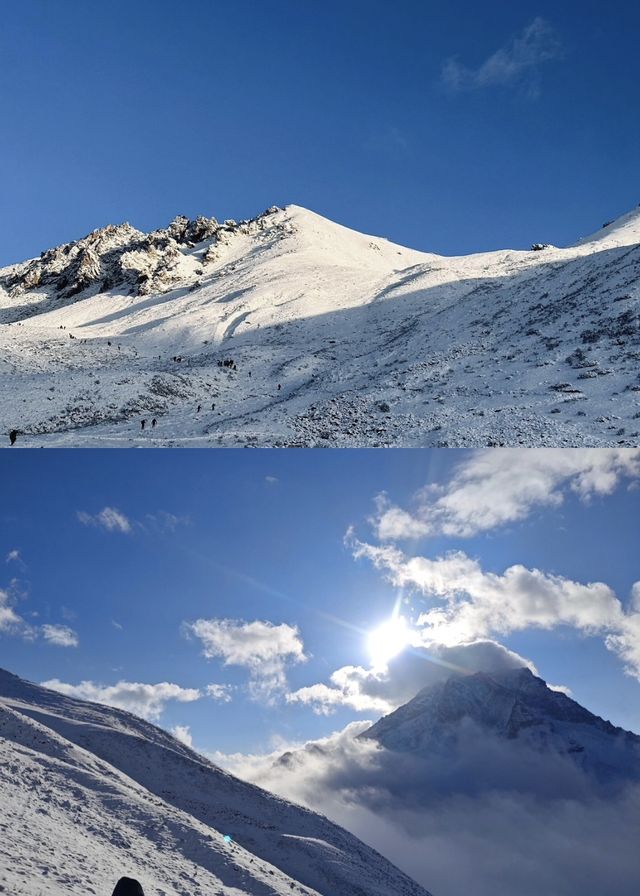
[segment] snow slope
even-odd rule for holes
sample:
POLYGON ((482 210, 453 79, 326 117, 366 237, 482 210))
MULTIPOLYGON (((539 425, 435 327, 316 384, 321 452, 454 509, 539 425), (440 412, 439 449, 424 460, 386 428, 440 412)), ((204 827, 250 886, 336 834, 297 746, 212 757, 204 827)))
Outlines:
POLYGON ((103 228, 76 242, 43 253, 42 257, 0 270, 0 430, 19 429, 18 446, 283 445, 318 446, 393 445, 637 445, 640 438, 640 210, 633 211, 572 247, 525 251, 508 250, 451 258, 409 250, 381 238, 362 235, 294 205, 240 223, 178 218, 167 228, 146 235, 128 225, 103 228))
POLYGON ((526 668, 497 673, 477 673, 465 676, 454 675, 445 681, 424 689, 414 698, 367 729, 360 737, 374 740, 391 751, 427 756, 437 753, 448 754, 454 746, 463 723, 471 721, 487 734, 543 754, 552 753, 569 759, 594 778, 610 783, 616 779, 640 781, 640 737, 617 727, 593 714, 563 693, 553 690, 526 668))
POLYGON ((139 878, 147 894, 197 896, 283 896, 287 894, 339 896, 428 896, 427 892, 354 837, 322 817, 227 774, 166 733, 126 712, 65 697, 0 670, 0 891, 15 894, 109 894, 121 874, 139 878), (226 832, 233 836, 233 843, 224 842, 226 832))

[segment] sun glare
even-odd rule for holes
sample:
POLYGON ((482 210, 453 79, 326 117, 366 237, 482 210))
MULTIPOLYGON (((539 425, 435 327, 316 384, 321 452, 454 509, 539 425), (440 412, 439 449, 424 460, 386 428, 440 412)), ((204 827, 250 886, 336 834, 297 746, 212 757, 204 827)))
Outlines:
POLYGON ((410 633, 405 619, 399 615, 385 622, 368 634, 367 643, 373 666, 382 666, 399 653, 410 643, 410 633))

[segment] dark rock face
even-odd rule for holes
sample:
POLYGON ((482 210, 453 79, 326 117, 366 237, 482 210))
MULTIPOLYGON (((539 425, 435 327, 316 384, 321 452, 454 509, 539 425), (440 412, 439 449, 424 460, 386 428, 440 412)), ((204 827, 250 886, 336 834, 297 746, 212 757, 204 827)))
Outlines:
POLYGON ((121 877, 114 888, 112 896, 144 896, 144 892, 140 883, 135 879, 127 877, 121 877))

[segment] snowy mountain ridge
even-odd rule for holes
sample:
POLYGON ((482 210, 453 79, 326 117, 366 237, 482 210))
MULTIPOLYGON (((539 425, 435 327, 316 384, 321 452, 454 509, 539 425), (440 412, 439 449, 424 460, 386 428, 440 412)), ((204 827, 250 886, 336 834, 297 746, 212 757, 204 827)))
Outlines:
POLYGON ((146 892, 163 896, 281 896, 294 893, 310 896, 428 896, 426 891, 361 842, 325 818, 231 776, 165 732, 124 711, 63 696, 0 670, 0 890, 18 894, 108 894, 123 873, 140 879, 146 892), (225 843, 225 833, 234 839, 225 843))
POLYGON ((288 205, 240 222, 177 218, 168 227, 145 234, 128 224, 106 227, 31 260, 0 270, 1 428, 18 431, 17 445, 144 446, 289 445, 313 446, 396 445, 472 446, 493 445, 636 445, 640 440, 640 210, 632 211, 567 249, 541 245, 541 251, 505 250, 451 258, 420 252, 347 229, 300 207, 288 205))
POLYGON ((498 673, 479 672, 472 675, 456 675, 422 690, 410 701, 380 720, 358 737, 374 740, 389 750, 426 756, 450 750, 463 724, 470 721, 487 733, 501 740, 524 746, 536 752, 569 758, 583 770, 605 780, 620 777, 640 781, 640 736, 617 727, 590 712, 565 694, 551 689, 527 668, 498 673))

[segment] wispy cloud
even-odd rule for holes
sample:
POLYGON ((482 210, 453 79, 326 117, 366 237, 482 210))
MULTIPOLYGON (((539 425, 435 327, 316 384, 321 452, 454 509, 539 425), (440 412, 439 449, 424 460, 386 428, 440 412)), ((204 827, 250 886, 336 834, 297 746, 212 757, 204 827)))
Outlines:
POLYGON ((476 67, 469 66, 461 62, 456 57, 450 58, 444 63, 441 74, 444 85, 452 91, 464 91, 481 89, 499 85, 523 85, 530 96, 535 97, 539 92, 539 69, 543 64, 560 57, 563 52, 562 42, 553 26, 543 18, 537 16, 524 29, 521 33, 515 36, 476 67))
POLYGON ((105 704, 129 711, 151 721, 157 721, 163 712, 168 701, 192 702, 202 698, 200 689, 182 687, 174 683, 166 682, 151 684, 136 682, 120 681, 113 685, 105 685, 86 680, 76 685, 64 682, 57 679, 52 679, 41 683, 45 686, 68 696, 105 704))
POLYGON ((188 636, 193 636, 200 640, 205 658, 221 658, 225 665, 235 665, 248 669, 251 677, 250 689, 254 696, 266 698, 273 692, 286 686, 286 664, 303 662, 307 659, 298 628, 284 623, 276 625, 268 621, 257 620, 250 622, 228 619, 199 619, 192 623, 183 623, 183 631, 188 636))
POLYGON ((110 532, 117 532, 125 534, 131 534, 132 530, 132 524, 125 514, 116 508, 107 506, 97 513, 93 515, 85 511, 77 511, 77 518, 84 526, 94 526, 110 532))
POLYGON ((44 624, 41 627, 42 638, 49 643, 56 646, 67 647, 77 647, 79 643, 79 638, 76 632, 68 626, 49 624, 44 624))
POLYGON ((174 533, 179 527, 190 525, 191 521, 190 517, 186 515, 177 515, 163 510, 159 510, 154 513, 149 513, 145 515, 145 524, 139 524, 144 528, 161 533, 174 533))
POLYGON ((99 512, 92 514, 82 510, 76 512, 77 518, 83 525, 96 527, 108 532, 117 532, 123 534, 131 535, 137 532, 153 534, 173 534, 179 527, 189 525, 191 521, 187 515, 179 515, 163 510, 145 514, 143 521, 132 518, 119 509, 114 507, 106 506, 99 512))
POLYGON ((17 548, 13 548, 15 549, 10 550, 6 556, 5 561, 6 563, 17 562, 21 562, 21 557, 20 552, 17 548))
POLYGON ((384 541, 419 538, 440 535, 466 537, 524 519, 536 509, 560 506, 568 493, 576 495, 585 502, 595 497, 611 494, 623 482, 640 480, 640 450, 636 449, 510 449, 477 451, 457 467, 449 483, 443 486, 435 485, 427 486, 416 493, 408 509, 395 506, 384 493, 377 498, 377 512, 373 521, 377 537, 384 541))
POLYGON ((171 729, 171 734, 178 740, 189 747, 193 747, 193 741, 189 726, 177 725, 171 729))
POLYGON ((26 623, 22 617, 17 613, 13 607, 10 593, 4 589, 0 589, 0 632, 9 633, 18 633, 26 623))
MULTIPOLYGON (((78 647, 79 639, 77 633, 68 626, 52 624, 35 625, 27 621, 16 609, 18 601, 26 597, 14 580, 8 589, 0 589, 0 635, 20 637, 29 642, 35 642, 41 639, 50 644, 63 647, 78 647)), ((37 617, 38 613, 32 612, 31 617, 37 617)))
POLYGON ((232 700, 231 692, 233 689, 232 685, 214 683, 206 686, 206 695, 218 702, 227 703, 232 700))

